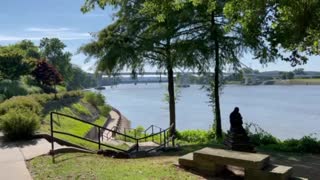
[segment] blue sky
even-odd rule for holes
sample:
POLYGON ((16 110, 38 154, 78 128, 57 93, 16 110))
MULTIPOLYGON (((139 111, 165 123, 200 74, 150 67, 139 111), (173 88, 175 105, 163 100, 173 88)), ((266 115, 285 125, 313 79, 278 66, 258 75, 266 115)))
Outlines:
MULTIPOLYGON (((112 22, 112 12, 110 8, 103 10, 98 9, 86 14, 81 13, 80 8, 84 1, 85 0, 1 0, 0 13, 0 45, 12 44, 23 39, 29 39, 33 41, 38 45, 41 38, 46 37, 59 37, 67 46, 66 50, 75 53, 80 46, 88 42, 92 39, 89 33, 97 32, 112 22)), ((248 66, 261 71, 278 70, 289 71, 299 67, 314 71, 320 71, 320 57, 318 56, 311 57, 307 65, 292 68, 289 63, 279 61, 262 66, 258 61, 252 59, 251 54, 247 54, 242 57, 242 62, 248 66)), ((88 71, 94 62, 94 59, 89 63, 84 63, 85 56, 81 54, 75 54, 72 58, 72 63, 76 64, 88 71)), ((148 66, 145 70, 150 70, 148 66)))

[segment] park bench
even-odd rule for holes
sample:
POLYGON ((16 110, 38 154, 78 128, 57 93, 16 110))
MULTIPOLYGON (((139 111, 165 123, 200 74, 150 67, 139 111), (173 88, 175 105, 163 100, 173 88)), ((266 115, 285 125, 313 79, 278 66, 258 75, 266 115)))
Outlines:
POLYGON ((188 154, 179 158, 179 164, 181 167, 188 168, 203 174, 210 175, 216 175, 226 168, 227 165, 235 166, 244 168, 245 179, 250 180, 286 180, 290 178, 292 173, 292 167, 277 165, 270 164, 270 159, 269 155, 254 153, 242 152, 211 148, 205 148, 188 154))

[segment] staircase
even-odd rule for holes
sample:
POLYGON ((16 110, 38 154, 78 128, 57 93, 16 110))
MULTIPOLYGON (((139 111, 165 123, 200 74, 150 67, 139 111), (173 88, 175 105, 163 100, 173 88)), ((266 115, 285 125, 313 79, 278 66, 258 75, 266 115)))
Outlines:
MULTIPOLYGON (((51 112, 50 117, 50 126, 51 128, 50 137, 52 144, 51 152, 54 152, 54 139, 58 139, 53 135, 58 134, 68 136, 92 143, 97 144, 98 149, 101 154, 104 151, 108 152, 113 150, 116 154, 117 151, 130 156, 136 156, 136 154, 144 154, 146 155, 151 152, 155 152, 168 147, 169 142, 172 141, 172 137, 169 136, 169 132, 173 125, 166 129, 163 129, 156 126, 152 125, 148 128, 142 133, 144 135, 139 135, 143 137, 138 137, 135 129, 130 129, 134 131, 134 135, 127 133, 126 129, 122 130, 118 128, 108 128, 91 123, 81 119, 64 114, 55 112, 51 112), (91 126, 94 131, 91 132, 94 133, 93 138, 82 137, 68 132, 64 132, 57 130, 55 130, 53 125, 54 121, 54 117, 58 117, 61 116, 68 118, 71 121, 75 121, 79 123, 83 123, 91 126), (129 148, 123 149, 122 145, 126 144, 129 148), (158 129, 159 131, 154 130, 158 129)), ((86 149, 88 148, 77 146, 86 149)))

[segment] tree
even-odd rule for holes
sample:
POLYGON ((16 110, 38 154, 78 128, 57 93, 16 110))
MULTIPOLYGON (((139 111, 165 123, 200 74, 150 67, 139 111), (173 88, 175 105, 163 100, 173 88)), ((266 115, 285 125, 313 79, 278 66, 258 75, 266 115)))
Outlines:
POLYGON ((259 47, 260 51, 256 51, 255 55, 257 58, 261 58, 262 63, 273 61, 277 58, 290 62, 292 66, 300 65, 306 63, 308 59, 306 55, 320 55, 320 49, 319 43, 320 35, 319 24, 320 18, 320 14, 318 13, 320 9, 320 2, 316 0, 305 1, 307 0, 298 0, 294 1, 286 0, 282 0, 278 1, 274 0, 264 0, 260 1, 250 0, 230 0, 226 9, 229 18, 233 24, 237 24, 242 30, 242 35, 246 37, 248 45, 259 47))
POLYGON ((67 82, 72 78, 71 63, 70 64, 72 54, 69 52, 65 52, 63 51, 66 46, 64 43, 57 38, 50 38, 52 39, 47 38, 43 38, 40 42, 40 46, 41 56, 46 59, 47 59, 49 63, 53 65, 58 71, 64 77, 67 82))
POLYGON ((99 59, 98 70, 104 71, 108 73, 119 70, 125 67, 131 68, 134 72, 146 63, 153 65, 161 69, 166 69, 168 76, 168 84, 170 123, 173 127, 170 132, 174 137, 176 128, 175 111, 175 103, 174 76, 173 78, 174 69, 180 66, 185 67, 192 67, 196 66, 200 67, 202 65, 201 58, 203 53, 197 53, 197 51, 206 50, 198 48, 203 46, 200 41, 192 40, 193 37, 199 35, 198 30, 193 21, 190 21, 194 15, 194 11, 190 11, 191 4, 180 10, 177 6, 172 5, 172 1, 122 1, 118 3, 115 1, 103 1, 87 0, 82 10, 86 12, 97 5, 103 8, 108 4, 117 5, 119 9, 116 22, 99 32, 96 41, 88 44, 80 49, 88 55, 93 55, 99 59))
POLYGON ((69 90, 73 90, 86 88, 93 87, 97 86, 97 83, 92 74, 91 77, 88 73, 84 72, 81 68, 74 65, 72 67, 72 74, 74 74, 74 75, 67 84, 67 89, 69 90))
POLYGON ((22 52, 17 49, 10 47, 1 47, 0 50, 0 79, 4 79, 17 80, 21 77, 19 76, 25 75, 29 73, 31 67, 30 66, 24 59, 22 52))
POLYGON ((39 82, 43 85, 50 86, 54 86, 61 83, 63 80, 62 76, 53 65, 49 64, 46 60, 39 60, 37 63, 36 67, 32 74, 36 79, 39 82))
POLYGON ((292 72, 287 72, 287 79, 293 79, 294 77, 294 73, 292 72))
POLYGON ((17 48, 21 50, 22 50, 24 58, 29 59, 38 59, 36 60, 40 59, 40 55, 39 48, 36 46, 35 46, 33 42, 29 40, 23 40, 13 45, 13 47, 17 48))
POLYGON ((305 74, 304 69, 305 68, 296 68, 298 69, 294 69, 293 72, 294 74, 299 75, 304 75, 305 74))

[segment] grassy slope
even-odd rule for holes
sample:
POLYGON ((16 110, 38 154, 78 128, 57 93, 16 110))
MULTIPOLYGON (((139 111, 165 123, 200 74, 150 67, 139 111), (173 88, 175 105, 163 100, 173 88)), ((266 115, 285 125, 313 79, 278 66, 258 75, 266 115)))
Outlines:
MULTIPOLYGON (((79 99, 75 101, 71 101, 71 103, 66 103, 62 106, 58 108, 49 108, 53 111, 69 115, 83 119, 81 116, 85 116, 89 119, 93 119, 92 123, 102 126, 106 123, 107 118, 101 115, 97 117, 94 117, 95 112, 94 114, 93 110, 98 110, 92 106, 87 102, 83 99, 79 99), (89 105, 92 108, 88 108, 89 105)), ((83 137, 90 131, 93 126, 77 121, 67 117, 60 116, 54 115, 54 130, 73 134, 78 136, 83 137)), ((60 134, 55 134, 55 136, 62 139, 80 146, 94 150, 98 150, 98 145, 90 142, 69 136, 60 134)), ((42 123, 40 131, 42 132, 49 133, 50 131, 50 115, 47 113, 42 123)), ((126 150, 130 147, 124 144, 122 145, 118 145, 115 147, 126 150)), ((102 146, 102 149, 109 149, 106 147, 102 146)), ((54 104, 49 106, 55 106, 54 104)), ((114 146, 113 144, 109 146, 114 146)))

